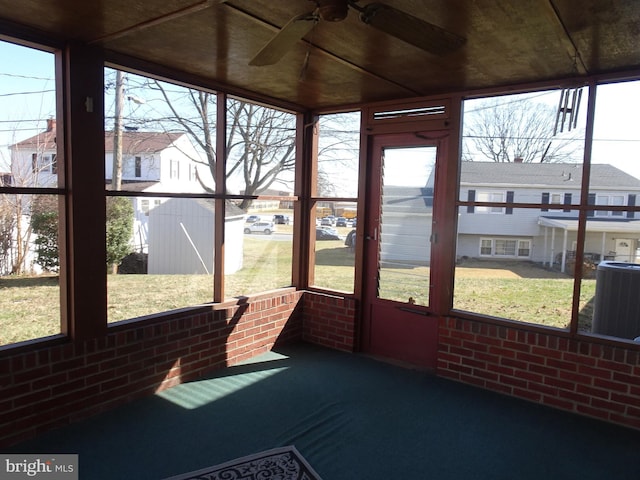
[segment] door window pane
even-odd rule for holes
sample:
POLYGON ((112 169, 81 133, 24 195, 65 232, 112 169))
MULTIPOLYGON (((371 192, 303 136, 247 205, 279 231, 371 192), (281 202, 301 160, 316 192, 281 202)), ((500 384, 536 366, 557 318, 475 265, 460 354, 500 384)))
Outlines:
POLYGON ((433 215, 433 197, 435 181, 435 164, 437 147, 427 147, 397 148, 385 148, 383 154, 382 189, 380 220, 379 238, 378 293, 379 298, 425 305, 429 304, 429 287, 432 219, 433 215))

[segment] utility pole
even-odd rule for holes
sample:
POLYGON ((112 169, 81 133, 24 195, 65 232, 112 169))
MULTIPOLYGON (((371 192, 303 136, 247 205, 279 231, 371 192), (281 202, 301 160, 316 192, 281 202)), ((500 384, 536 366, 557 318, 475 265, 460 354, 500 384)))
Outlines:
POLYGON ((121 190, 122 178, 122 114, 124 98, 124 73, 117 69, 116 74, 115 109, 114 132, 114 142, 112 166, 112 190, 117 191, 121 190))

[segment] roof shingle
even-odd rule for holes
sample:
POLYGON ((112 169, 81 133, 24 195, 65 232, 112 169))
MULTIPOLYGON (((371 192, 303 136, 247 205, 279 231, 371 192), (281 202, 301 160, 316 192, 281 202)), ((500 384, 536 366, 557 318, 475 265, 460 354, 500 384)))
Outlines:
MULTIPOLYGON (((581 186, 583 169, 582 165, 563 163, 510 163, 488 162, 461 162, 461 183, 468 185, 490 184, 511 185, 528 185, 561 186, 566 187, 569 183, 577 188, 581 186)), ((609 164, 591 164, 591 170, 590 183, 591 187, 626 187, 640 189, 640 180, 609 164)))

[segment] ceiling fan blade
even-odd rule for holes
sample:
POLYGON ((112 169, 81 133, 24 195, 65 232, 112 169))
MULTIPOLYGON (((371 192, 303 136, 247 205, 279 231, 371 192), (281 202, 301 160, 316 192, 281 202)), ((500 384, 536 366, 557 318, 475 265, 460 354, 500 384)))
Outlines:
POLYGON ((253 58, 248 65, 259 66, 272 65, 278 62, 293 46, 297 42, 313 29, 319 19, 316 13, 312 12, 297 16, 290 20, 253 58))
POLYGON ((381 3, 371 3, 362 8, 358 8, 361 20, 365 23, 390 35, 400 39, 421 49, 437 55, 443 55, 454 51, 459 48, 466 42, 464 38, 395 8, 381 3))

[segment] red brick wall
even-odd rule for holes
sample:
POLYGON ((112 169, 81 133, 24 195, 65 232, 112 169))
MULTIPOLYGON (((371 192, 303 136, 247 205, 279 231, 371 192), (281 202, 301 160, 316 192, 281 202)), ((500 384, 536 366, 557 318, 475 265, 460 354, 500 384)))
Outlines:
POLYGON ((245 304, 222 309, 168 315, 163 317, 125 323, 112 327, 106 337, 78 343, 66 343, 53 346, 49 343, 5 350, 0 356, 0 446, 9 445, 60 425, 64 425, 180 383, 199 378, 206 372, 242 361, 269 350, 276 343, 301 340, 302 332, 300 308, 302 292, 277 292, 246 300, 245 304))
POLYGON ((356 300, 352 298, 316 292, 306 292, 303 299, 303 340, 312 343, 338 350, 354 352, 356 343, 356 300))
POLYGON ((548 333, 542 333, 454 318, 445 318, 440 321, 439 336, 438 375, 564 410, 640 429, 640 349, 634 346, 607 345, 584 338, 572 339, 548 333))

